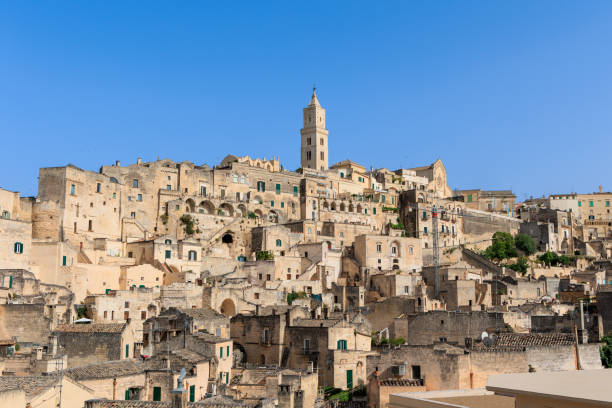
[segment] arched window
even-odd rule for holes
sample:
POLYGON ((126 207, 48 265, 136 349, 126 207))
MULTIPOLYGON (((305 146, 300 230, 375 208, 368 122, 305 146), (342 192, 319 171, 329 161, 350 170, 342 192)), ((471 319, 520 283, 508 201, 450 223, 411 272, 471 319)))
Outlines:
POLYGON ((190 250, 188 253, 188 259, 191 261, 196 261, 197 259, 197 252, 194 250, 190 250))
POLYGON ((279 239, 276 240, 276 245, 277 247, 281 247, 282 245, 282 241, 279 239))
POLYGON ((22 254, 23 252, 23 243, 19 242, 15 242, 14 245, 14 252, 17 254, 22 254))
POLYGON ((172 240, 168 239, 166 239, 165 242, 166 245, 170 245, 172 244, 172 240))

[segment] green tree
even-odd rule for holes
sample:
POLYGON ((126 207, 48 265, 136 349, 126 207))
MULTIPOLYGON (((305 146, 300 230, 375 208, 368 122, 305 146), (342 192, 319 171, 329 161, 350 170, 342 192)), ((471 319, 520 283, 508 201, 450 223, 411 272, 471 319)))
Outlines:
POLYGON ((526 234, 518 233, 515 238, 515 242, 516 248, 522 251, 527 255, 535 254, 536 250, 536 243, 534 239, 530 236, 526 234))
POLYGON ((524 256, 519 258, 518 257, 517 263, 505 265, 506 266, 511 269, 519 272, 523 275, 525 275, 529 267, 528 258, 524 256))
POLYGON ((612 333, 607 336, 603 337, 601 340, 602 345, 600 350, 600 354, 602 362, 602 365, 606 368, 612 368, 612 333))
POLYGON ((499 231, 493 234, 492 241, 492 245, 487 248, 484 253, 484 256, 490 259, 505 259, 517 256, 514 239, 510 233, 502 232, 499 231))
POLYGON ((558 261, 558 256, 555 252, 548 251, 538 257, 538 259, 548 266, 556 265, 558 261))

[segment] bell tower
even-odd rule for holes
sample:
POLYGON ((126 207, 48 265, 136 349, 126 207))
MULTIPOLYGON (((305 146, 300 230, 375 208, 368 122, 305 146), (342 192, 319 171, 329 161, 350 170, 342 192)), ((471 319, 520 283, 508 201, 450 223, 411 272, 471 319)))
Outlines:
POLYGON ((325 110, 319 103, 316 93, 316 88, 313 88, 311 100, 308 106, 303 109, 303 127, 301 130, 301 167, 306 168, 314 169, 318 171, 327 171, 329 167, 328 148, 328 131, 325 127, 325 110))

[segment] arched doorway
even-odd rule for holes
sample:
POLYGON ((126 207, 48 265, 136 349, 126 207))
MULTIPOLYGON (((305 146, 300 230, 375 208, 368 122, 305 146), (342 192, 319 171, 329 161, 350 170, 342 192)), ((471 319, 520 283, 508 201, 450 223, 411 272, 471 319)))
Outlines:
POLYGON ((227 317, 231 317, 235 315, 236 315, 236 308, 234 302, 230 299, 225 299, 222 303, 220 309, 220 313, 224 314, 227 317))
POLYGON ((222 243, 228 244, 232 244, 233 242, 233 237, 231 233, 225 233, 222 237, 222 243))
POLYGON ((210 214, 215 214, 215 207, 213 203, 211 201, 205 200, 206 201, 202 201, 199 206, 205 213, 210 214))
POLYGON ((192 198, 186 200, 187 210, 189 212, 195 212, 195 202, 192 198))

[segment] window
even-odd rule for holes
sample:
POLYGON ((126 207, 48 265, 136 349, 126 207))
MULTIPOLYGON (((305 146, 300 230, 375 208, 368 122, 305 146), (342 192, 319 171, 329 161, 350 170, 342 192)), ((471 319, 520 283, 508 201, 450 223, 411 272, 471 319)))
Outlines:
POLYGON ((96 190, 97 193, 100 193, 101 191, 101 183, 97 183, 96 190))
POLYGON ((137 197, 137 201, 142 201, 142 194, 138 194, 137 197))
POLYGON ((311 138, 307 138, 307 145, 311 145, 312 143, 311 142, 311 138))
POLYGON ((70 194, 74 196, 76 193, 76 188, 74 184, 71 184, 71 187, 70 194))
POLYGON ((136 217, 136 213, 135 212, 131 212, 131 218, 135 218, 136 217))
POLYGON ((137 179, 133 179, 133 186, 134 188, 138 188, 139 186, 139 180, 137 179))
POLYGON ((263 343, 265 344, 269 344, 270 340, 269 328, 264 328, 263 333, 263 343))
POLYGON ((304 351, 305 352, 309 352, 310 348, 310 339, 306 338, 305 337, 303 345, 304 351))
POLYGON ((171 190, 172 188, 172 186, 171 185, 167 185, 166 188, 166 190, 171 190))
POLYGON ((191 261, 196 261, 197 259, 197 252, 194 250, 190 250, 188 254, 188 259, 191 261))
POLYGON ((270 205, 272 207, 274 207, 274 200, 271 200, 270 205))
POLYGON ((153 390, 153 401, 161 401, 161 387, 154 387, 153 390))
POLYGON ((23 243, 19 242, 15 242, 14 245, 14 252, 17 254, 22 254, 23 252, 23 243))
POLYGON ((225 196, 225 189, 221 189, 221 198, 224 198, 225 196))
POLYGON ((424 211, 422 213, 422 218, 423 220, 427 220, 427 213, 428 212, 424 211))
POLYGON ((320 159, 323 160, 324 160, 324 152, 320 152, 320 159))
POLYGON ((410 290, 409 286, 404 286, 404 292, 405 294, 409 294, 410 290))
POLYGON ((324 139, 322 138, 320 138, 320 145, 324 145, 324 139))
POLYGON ((271 275, 269 274, 266 275, 266 280, 269 281, 271 280, 271 275))
POLYGON ((293 186, 293 196, 297 197, 298 195, 298 186, 293 186))
POLYGON ((428 233, 428 229, 427 226, 424 226, 424 234, 427 234, 428 233))
POLYGON ((391 248, 391 253, 394 255, 398 254, 397 253, 397 247, 393 246, 391 248))
POLYGON ((103 314, 103 318, 106 319, 107 317, 107 311, 104 311, 103 314))
POLYGON ((125 358, 129 358, 129 344, 126 344, 125 349, 125 358))
POLYGON ((411 245, 409 248, 409 254, 411 254, 412 256, 413 252, 413 248, 411 245))
POLYGON ((67 256, 65 255, 63 256, 62 257, 62 266, 66 266, 67 264, 67 256))
POLYGON ((340 177, 342 178, 346 177, 345 176, 344 172, 340 172, 340 177))
POLYGON ((165 259, 170 259, 171 257, 171 250, 166 250, 165 253, 165 259))
POLYGON ((280 184, 276 184, 276 190, 275 188, 276 194, 280 194, 281 192, 281 186, 280 184))
POLYGON ((112 196, 114 200, 116 198, 116 194, 114 191, 112 196))
POLYGON ((593 201, 589 201, 589 207, 593 207, 593 201))
POLYGON ((412 379, 421 379, 421 367, 417 365, 413 365, 412 368, 412 379))
POLYGON ((282 202, 280 204, 282 209, 283 207, 284 209, 284 202, 282 202))
POLYGON ((201 196, 206 196, 206 186, 201 186, 200 188, 200 192, 201 196))
POLYGON ((307 153, 306 151, 307 160, 310 161, 312 157, 312 154, 309 150, 307 153))
POLYGON ((381 252, 382 248, 382 245, 381 244, 377 244, 377 252, 381 252))
POLYGON ((276 240, 276 245, 277 247, 281 247, 282 245, 282 241, 279 239, 276 240))
POLYGON ((376 207, 374 207, 373 210, 373 215, 376 215, 376 207))
POLYGON ((233 177, 233 181, 234 183, 238 183, 239 181, 239 176, 236 174, 234 174, 233 177))
POLYGON ((469 194, 467 197, 467 202, 470 203, 473 201, 472 194, 469 194))
POLYGON ((581 207, 581 201, 578 201, 578 206, 581 207))
POLYGON ((88 222, 88 231, 91 231, 89 232, 93 231, 93 222, 94 221, 90 220, 88 222))
POLYGON ((220 355, 219 353, 220 358, 223 358, 223 347, 220 347, 219 351, 220 355))
POLYGON ((605 201, 605 206, 608 207, 610 207, 610 201, 608 200, 605 201))
POLYGON ((257 191, 260 192, 265 192, 265 182, 261 181, 258 181, 257 184, 257 191))
POLYGON ((337 349, 340 350, 347 350, 347 340, 338 340, 337 343, 337 349))
POLYGON ((189 388, 189 402, 195 402, 195 385, 190 385, 189 388))
POLYGON ((146 320, 146 311, 141 311, 141 320, 146 320))

